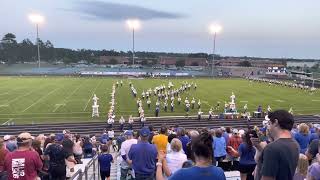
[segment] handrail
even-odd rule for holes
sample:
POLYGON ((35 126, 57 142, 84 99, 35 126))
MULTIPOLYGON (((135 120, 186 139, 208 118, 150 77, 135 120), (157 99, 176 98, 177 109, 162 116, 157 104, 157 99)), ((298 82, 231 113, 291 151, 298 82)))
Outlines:
POLYGON ((70 180, 74 180, 76 177, 78 180, 81 179, 82 179, 82 171, 83 170, 79 169, 71 176, 70 180))
MULTIPOLYGON (((84 170, 83 173, 81 169, 80 169, 75 173, 74 173, 70 179, 71 180, 91 180, 93 178, 95 180, 96 178, 96 162, 98 158, 98 155, 95 155, 86 165, 84 170), (93 171, 91 175, 90 174, 90 178, 88 172, 91 167, 93 167, 93 171)), ((99 173, 98 171, 98 175, 99 177, 99 173)))

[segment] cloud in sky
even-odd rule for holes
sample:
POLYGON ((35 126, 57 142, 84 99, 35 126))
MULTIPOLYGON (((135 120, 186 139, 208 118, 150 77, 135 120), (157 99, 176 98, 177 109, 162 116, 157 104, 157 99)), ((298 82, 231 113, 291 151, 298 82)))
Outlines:
POLYGON ((71 9, 67 10, 70 11, 77 12, 82 14, 86 16, 87 18, 92 19, 115 21, 120 21, 132 18, 137 18, 142 20, 161 19, 176 19, 184 17, 185 15, 157 10, 147 8, 139 6, 133 5, 113 3, 109 2, 95 1, 79 1, 81 2, 76 2, 75 6, 71 9))

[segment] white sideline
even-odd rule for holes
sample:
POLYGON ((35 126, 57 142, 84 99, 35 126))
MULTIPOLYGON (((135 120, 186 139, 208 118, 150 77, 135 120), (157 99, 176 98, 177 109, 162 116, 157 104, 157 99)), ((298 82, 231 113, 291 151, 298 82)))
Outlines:
POLYGON ((55 89, 50 92, 44 96, 39 99, 28 107, 21 112, 24 112, 33 106, 38 103, 43 99, 44 99, 57 90, 61 88, 62 87, 59 87, 55 89))

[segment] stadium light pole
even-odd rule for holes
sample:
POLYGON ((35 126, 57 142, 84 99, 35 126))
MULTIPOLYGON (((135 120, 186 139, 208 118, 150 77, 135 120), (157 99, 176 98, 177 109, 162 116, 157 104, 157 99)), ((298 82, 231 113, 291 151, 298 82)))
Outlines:
POLYGON ((38 61, 38 65, 39 69, 41 67, 40 62, 40 54, 39 39, 39 24, 43 23, 44 21, 44 17, 42 15, 36 14, 31 14, 28 16, 30 21, 35 24, 36 24, 37 41, 37 49, 38 61))
POLYGON ((130 29, 132 29, 132 58, 133 62, 132 60, 133 65, 135 64, 134 60, 135 56, 135 30, 138 30, 139 29, 141 25, 140 26, 140 21, 137 19, 129 19, 128 21, 127 19, 127 24, 130 29))
POLYGON ((214 59, 216 44, 216 38, 217 34, 221 32, 222 28, 222 26, 218 24, 211 24, 209 28, 210 32, 213 36, 213 52, 212 56, 211 71, 211 75, 213 76, 214 63, 214 59))

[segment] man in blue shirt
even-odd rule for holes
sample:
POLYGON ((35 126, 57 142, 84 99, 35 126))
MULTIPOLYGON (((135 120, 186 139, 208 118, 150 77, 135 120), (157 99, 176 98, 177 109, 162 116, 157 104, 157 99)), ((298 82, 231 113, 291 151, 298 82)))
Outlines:
POLYGON ((142 140, 137 143, 139 144, 134 144, 132 145, 128 154, 130 161, 129 161, 132 165, 132 169, 134 170, 135 176, 136 179, 147 180, 153 180, 155 176, 155 170, 157 154, 157 150, 155 145, 149 143, 148 140, 150 133, 151 133, 148 127, 143 127, 140 131, 140 139, 142 140))

